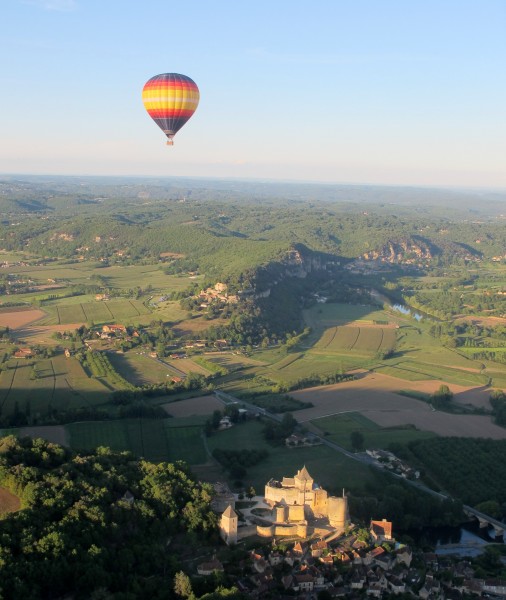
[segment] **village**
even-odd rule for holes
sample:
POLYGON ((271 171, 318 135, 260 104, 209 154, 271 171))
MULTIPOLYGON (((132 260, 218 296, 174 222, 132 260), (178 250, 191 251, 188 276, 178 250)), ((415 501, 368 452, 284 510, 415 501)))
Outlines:
POLYGON ((220 574, 230 577, 241 592, 251 598, 297 598, 306 600, 336 598, 387 598, 400 595, 430 600, 457 600, 470 597, 501 598, 506 596, 506 581, 477 577, 470 560, 420 550, 395 540, 393 523, 385 519, 371 520, 366 527, 351 522, 344 490, 342 498, 333 498, 315 482, 304 467, 292 478, 285 478, 280 482, 272 480, 266 484, 264 496, 251 497, 245 502, 243 495, 232 494, 224 483, 216 484, 213 509, 221 513, 220 536, 231 549, 242 549, 240 565, 223 552, 221 561, 216 554, 196 566, 197 574, 203 577, 220 574))

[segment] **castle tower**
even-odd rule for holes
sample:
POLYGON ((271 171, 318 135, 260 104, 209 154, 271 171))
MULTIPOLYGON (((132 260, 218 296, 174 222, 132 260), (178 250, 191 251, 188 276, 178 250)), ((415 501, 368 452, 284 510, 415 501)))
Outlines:
POLYGON ((230 504, 223 513, 221 518, 220 525, 220 535, 227 545, 235 544, 237 543, 238 521, 238 516, 230 504))
POLYGON ((303 468, 298 471, 294 478, 294 483, 296 487, 300 490, 305 491, 311 491, 313 487, 314 480, 313 479, 308 472, 304 465, 303 468))
POLYGON ((349 523, 350 519, 349 515, 348 500, 343 488, 343 497, 328 497, 328 516, 330 524, 337 529, 344 529, 349 523))

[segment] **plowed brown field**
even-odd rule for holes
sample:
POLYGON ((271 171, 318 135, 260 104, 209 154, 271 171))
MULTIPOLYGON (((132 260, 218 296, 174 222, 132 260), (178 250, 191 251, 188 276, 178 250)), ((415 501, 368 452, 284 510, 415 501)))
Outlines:
MULTIPOLYGON (((328 386, 322 386, 290 393, 295 398, 302 401, 310 401, 314 407, 294 412, 294 417, 300 422, 310 421, 323 417, 349 412, 359 412, 382 427, 388 427, 411 424, 421 430, 430 431, 442 436, 486 437, 496 439, 506 439, 506 429, 495 425, 488 416, 468 415, 456 415, 434 410, 425 402, 416 399, 403 396, 398 393, 402 386, 402 382, 395 378, 375 373, 364 373, 356 380, 328 386)), ((458 402, 460 396, 465 397, 466 402, 478 405, 483 402, 484 389, 450 385, 450 389, 455 393, 454 400, 458 402)), ((441 381, 417 381, 403 387, 416 391, 431 393, 438 389, 441 381)))
POLYGON ((6 312, 0 311, 0 326, 6 326, 13 330, 23 327, 40 319, 47 315, 42 310, 36 309, 31 310, 14 310, 6 312))
POLYGON ((167 413, 175 418, 182 417, 188 417, 196 415, 211 415, 214 410, 223 410, 223 403, 218 400, 214 395, 208 395, 165 404, 163 406, 167 413))

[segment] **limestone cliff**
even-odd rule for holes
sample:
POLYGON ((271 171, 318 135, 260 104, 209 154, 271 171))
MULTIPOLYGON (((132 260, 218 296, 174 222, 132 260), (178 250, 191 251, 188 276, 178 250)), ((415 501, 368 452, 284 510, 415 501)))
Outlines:
POLYGON ((411 238, 404 238, 399 240, 390 240, 378 249, 367 252, 362 255, 363 260, 377 261, 395 264, 417 264, 429 261, 433 258, 433 253, 428 243, 424 241, 411 238))

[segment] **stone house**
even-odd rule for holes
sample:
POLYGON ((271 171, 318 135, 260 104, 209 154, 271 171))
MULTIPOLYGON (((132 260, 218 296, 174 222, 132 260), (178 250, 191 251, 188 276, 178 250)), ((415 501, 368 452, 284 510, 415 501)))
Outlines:
POLYGON ((197 566, 197 571, 199 575, 206 576, 211 575, 214 571, 220 572, 224 572, 224 568, 221 562, 215 558, 210 561, 202 563, 197 566))
POLYGON ((306 573, 301 573, 293 575, 295 581, 293 589, 296 591, 307 591, 311 592, 314 588, 314 578, 312 574, 306 573))
POLYGON ((311 556, 314 557, 321 557, 323 552, 328 549, 328 545, 326 541, 321 540, 317 542, 315 542, 310 546, 311 552, 311 556))
POLYGON ((388 584, 389 588, 392 593, 397 594, 405 593, 406 589, 406 586, 404 581, 403 581, 399 578, 395 576, 391 576, 388 584))
POLYGON ((370 529, 370 533, 373 540, 378 543, 382 543, 386 541, 393 541, 392 532, 392 523, 386 520, 385 518, 380 521, 371 520, 370 529))
POLYGON ((407 546, 403 546, 403 547, 399 549, 395 552, 396 562, 398 564, 403 564, 409 568, 411 564, 413 554, 411 548, 407 546))

